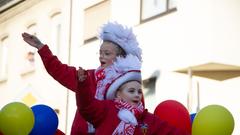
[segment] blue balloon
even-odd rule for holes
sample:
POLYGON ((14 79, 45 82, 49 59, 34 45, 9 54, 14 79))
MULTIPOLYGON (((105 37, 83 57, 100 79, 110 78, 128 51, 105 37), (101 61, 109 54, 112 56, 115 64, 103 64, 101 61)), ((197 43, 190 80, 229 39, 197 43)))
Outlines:
POLYGON ((196 115, 196 113, 192 113, 191 115, 190 113, 191 123, 192 124, 196 115))
POLYGON ((56 112, 50 107, 46 105, 34 105, 36 106, 32 106, 31 108, 34 114, 35 121, 34 126, 32 130, 29 135, 53 135, 55 134, 58 127, 58 118, 56 112))

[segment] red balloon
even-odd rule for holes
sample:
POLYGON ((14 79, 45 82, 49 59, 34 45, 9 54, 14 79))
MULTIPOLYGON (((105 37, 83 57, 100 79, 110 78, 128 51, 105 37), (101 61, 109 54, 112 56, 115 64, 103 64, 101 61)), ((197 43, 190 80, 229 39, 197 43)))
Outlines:
POLYGON ((158 116, 163 120, 167 121, 170 124, 180 129, 181 129, 186 132, 191 133, 191 118, 190 118, 188 110, 186 109, 184 105, 177 101, 173 100, 167 100, 162 102, 155 108, 154 113, 154 114, 158 116))
POLYGON ((62 130, 57 129, 55 135, 64 135, 66 134, 61 131, 62 130))
POLYGON ((4 135, 3 134, 0 130, 0 135, 4 135))

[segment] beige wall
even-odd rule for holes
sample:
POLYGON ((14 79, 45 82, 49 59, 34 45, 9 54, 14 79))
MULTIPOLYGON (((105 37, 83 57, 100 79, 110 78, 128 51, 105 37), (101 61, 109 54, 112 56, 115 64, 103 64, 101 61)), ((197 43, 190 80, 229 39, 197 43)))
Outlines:
MULTIPOLYGON (((141 24, 139 23, 140 13, 139 14, 140 2, 136 0, 130 2, 126 0, 112 0, 111 5, 111 19, 134 27, 138 39, 143 50, 143 78, 147 79, 156 71, 160 72, 156 84, 156 90, 155 99, 145 101, 149 103, 147 107, 152 112, 157 104, 164 100, 171 99, 177 100, 187 106, 187 94, 189 87, 189 79, 187 75, 174 72, 175 70, 208 62, 216 62, 240 66, 239 56, 240 32, 240 15, 239 17, 240 4, 238 0, 224 0, 220 1, 208 0, 192 0, 178 1, 177 6, 177 11, 141 24)), ((66 105, 66 90, 49 76, 46 72, 38 55, 36 55, 36 60, 35 71, 23 76, 21 75, 20 68, 23 62, 25 44, 22 40, 21 33, 26 30, 27 25, 32 22, 36 22, 39 36, 44 43, 51 43, 51 39, 49 33, 51 21, 49 17, 54 11, 62 11, 63 23, 63 47, 66 51, 61 58, 64 62, 68 63, 68 55, 69 9, 69 1, 42 0, 44 1, 36 1, 35 5, 30 7, 6 20, 0 20, 0 35, 7 33, 9 34, 10 42, 9 46, 10 50, 10 62, 8 80, 0 83, 0 108, 8 103, 19 99, 30 92, 37 98, 39 103, 44 103, 49 105, 54 108, 60 108, 59 119, 59 128, 65 132, 65 127, 66 113, 65 109, 66 105)), ((238 78, 223 81, 219 81, 198 77, 193 77, 192 84, 193 96, 193 107, 190 113, 196 112, 196 97, 197 83, 199 83, 200 89, 200 109, 211 104, 219 104, 224 106, 230 110, 234 117, 235 121, 235 126, 234 135, 240 132, 239 128, 240 123, 238 91, 240 87, 238 78)), ((76 67, 81 66, 86 69, 95 68, 99 66, 97 53, 100 42, 96 41, 83 45, 84 14, 83 13, 84 9, 102 0, 81 1, 77 0, 72 0, 72 18, 71 59, 70 63, 76 67)), ((70 92, 68 116, 68 135, 69 133, 75 109, 75 98, 74 93, 70 92)))
MULTIPOLYGON (((66 90, 48 75, 44 68, 42 63, 38 54, 36 54, 35 59, 35 67, 24 74, 22 70, 24 67, 26 52, 26 48, 27 44, 22 40, 21 33, 27 31, 27 26, 33 23, 36 23, 36 31, 39 37, 43 43, 50 43, 51 38, 50 37, 51 30, 50 23, 51 25, 51 20, 50 16, 57 11, 61 11, 63 19, 61 20, 66 20, 66 10, 68 3, 64 3, 64 1, 45 0, 41 1, 36 0, 32 1, 29 1, 23 4, 23 5, 12 11, 9 11, 0 15, 1 20, 0 23, 0 35, 7 33, 9 38, 9 43, 8 47, 9 51, 9 66, 7 80, 0 83, 0 92, 1 90, 0 99, 0 107, 2 107, 8 103, 15 101, 20 101, 25 103, 29 105, 30 107, 36 104, 45 104, 55 109, 60 109, 59 118, 59 129, 65 131, 66 90), (6 17, 11 16, 7 20, 1 19, 6 17), (27 97, 29 93, 34 99, 27 97)), ((65 29, 69 27, 65 27, 62 31, 69 32, 65 29)), ((63 41, 66 45, 67 38, 63 41)))
MULTIPOLYGON (((160 18, 137 27, 138 36, 143 46, 144 61, 143 64, 145 69, 151 69, 146 72, 151 72, 155 68, 160 70, 160 76, 158 80, 156 96, 158 102, 168 99, 176 99, 186 105, 186 99, 187 91, 189 88, 189 79, 187 75, 172 72, 175 70, 209 62, 217 62, 225 64, 235 65, 239 66, 239 55, 238 51, 240 42, 239 37, 240 28, 239 21, 240 21, 239 10, 240 3, 236 0, 211 1, 203 0, 187 0, 185 1, 178 1, 178 11, 170 15, 160 18)), ((217 81, 209 79, 197 77, 193 77, 192 84, 193 93, 196 95, 197 83, 199 81, 200 91, 200 109, 211 104, 219 104, 224 106, 229 109, 233 115, 235 120, 235 125, 234 134, 239 134, 239 121, 240 117, 239 112, 239 101, 237 92, 240 87, 239 83, 240 77, 223 81, 217 81)), ((193 100, 193 108, 190 113, 196 112, 196 96, 195 96, 193 100)))

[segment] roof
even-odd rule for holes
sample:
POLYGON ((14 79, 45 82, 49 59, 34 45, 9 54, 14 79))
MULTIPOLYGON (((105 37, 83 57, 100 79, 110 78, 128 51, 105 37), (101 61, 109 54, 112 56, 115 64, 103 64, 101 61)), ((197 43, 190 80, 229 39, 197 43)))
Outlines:
POLYGON ((15 6, 24 1, 26 0, 0 0, 0 13, 2 13, 15 6))
POLYGON ((233 78, 240 76, 240 66, 234 65, 222 64, 220 63, 211 62, 207 63, 199 65, 191 66, 177 70, 174 72, 185 73, 183 74, 188 74, 189 69, 190 70, 192 75, 195 76, 203 77, 216 80, 221 81, 233 78))

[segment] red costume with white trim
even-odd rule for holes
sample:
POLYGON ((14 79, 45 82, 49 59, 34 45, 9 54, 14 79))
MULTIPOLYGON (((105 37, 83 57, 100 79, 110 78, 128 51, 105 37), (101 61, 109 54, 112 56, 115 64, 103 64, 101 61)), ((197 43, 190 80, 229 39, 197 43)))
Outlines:
MULTIPOLYGON (((44 47, 39 50, 38 51, 39 54, 47 71, 54 79, 67 88, 74 92, 76 92, 78 83, 78 77, 77 73, 78 73, 76 68, 61 63, 56 56, 54 56, 47 45, 44 46, 44 47)), ((71 133, 71 135, 87 135, 88 133, 88 127, 87 123, 82 117, 78 111, 78 108, 77 108, 72 126, 71 133)), ((86 70, 86 72, 91 81, 87 89, 87 90, 91 90, 91 93, 95 93, 96 87, 96 83, 94 75, 94 71, 96 70, 86 70)), ((83 89, 86 87, 81 88, 80 86, 79 89, 83 89)))

